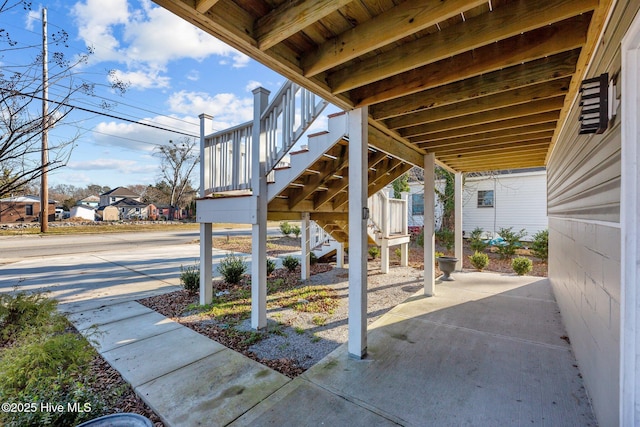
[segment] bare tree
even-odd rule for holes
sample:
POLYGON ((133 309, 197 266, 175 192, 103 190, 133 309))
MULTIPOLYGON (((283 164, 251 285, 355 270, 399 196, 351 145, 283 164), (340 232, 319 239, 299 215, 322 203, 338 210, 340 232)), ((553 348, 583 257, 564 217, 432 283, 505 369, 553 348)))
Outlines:
MULTIPOLYGON (((57 48, 48 57, 49 71, 48 86, 56 88, 56 95, 49 98, 50 107, 45 114, 41 109, 43 81, 41 72, 44 55, 39 55, 30 63, 0 68, 0 197, 23 190, 29 183, 40 178, 46 169, 50 171, 63 167, 67 163, 73 146, 78 136, 49 142, 47 165, 41 162, 41 136, 45 130, 50 129, 61 123, 71 112, 73 108, 69 102, 76 96, 92 96, 95 85, 83 82, 79 83, 74 78, 75 69, 86 62, 93 51, 89 48, 85 54, 74 55, 73 60, 68 60, 63 51, 67 47, 68 35, 64 30, 59 30, 49 37, 51 46, 57 48)), ((0 27, 0 61, 17 49, 39 49, 38 45, 26 45, 15 40, 5 28, 0 27)), ((13 9, 21 7, 30 10, 31 2, 24 0, 0 0, 0 19, 13 9)), ((121 81, 111 85, 122 92, 126 87, 121 81)))
POLYGON ((170 190, 170 194, 169 201, 170 205, 182 207, 188 202, 185 198, 188 192, 192 188, 191 181, 191 176, 195 167, 199 161, 199 156, 195 149, 196 145, 196 141, 191 138, 185 137, 175 141, 170 140, 168 144, 159 146, 155 151, 155 155, 161 160, 161 180, 167 184, 170 190))

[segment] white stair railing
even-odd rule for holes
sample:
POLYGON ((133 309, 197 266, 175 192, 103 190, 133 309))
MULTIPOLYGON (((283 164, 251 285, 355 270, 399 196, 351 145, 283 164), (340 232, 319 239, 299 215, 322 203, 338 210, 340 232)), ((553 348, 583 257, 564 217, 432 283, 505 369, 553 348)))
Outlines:
POLYGON ((387 239, 396 235, 408 235, 408 204, 406 199, 397 199, 389 197, 383 190, 368 198, 368 208, 370 213, 369 222, 369 226, 373 229, 374 239, 387 239))
MULTIPOLYGON (((260 116, 261 134, 265 137, 266 171, 267 176, 278 165, 329 103, 288 80, 260 116)), ((252 162, 254 158, 252 147, 253 120, 226 130, 206 135, 205 120, 201 118, 201 134, 205 135, 201 141, 202 151, 201 168, 206 168, 201 186, 207 194, 251 189, 252 162)))

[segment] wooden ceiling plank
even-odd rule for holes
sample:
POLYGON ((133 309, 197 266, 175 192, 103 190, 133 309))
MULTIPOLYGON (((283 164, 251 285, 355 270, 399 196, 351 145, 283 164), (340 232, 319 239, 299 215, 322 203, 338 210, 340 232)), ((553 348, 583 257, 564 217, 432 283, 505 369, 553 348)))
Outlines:
POLYGON ((493 12, 481 15, 403 45, 383 53, 345 67, 328 76, 330 86, 335 93, 341 93, 401 73, 468 51, 573 17, 597 8, 598 0, 540 0, 535 2, 512 2, 503 7, 495 8, 493 12))
POLYGON ((436 62, 351 91, 350 96, 358 107, 386 101, 435 87, 470 78, 501 69, 581 47, 584 42, 589 19, 589 13, 571 19, 505 40, 454 57, 450 59, 436 62))
POLYGON ((419 153, 416 149, 403 144, 395 140, 390 136, 377 129, 372 126, 368 126, 368 145, 375 148, 375 149, 397 158, 401 158, 413 165, 421 167, 424 165, 424 154, 419 153))
POLYGON ((454 104, 421 111, 413 114, 390 119, 384 123, 391 129, 396 129, 462 116, 525 103, 536 100, 554 97, 560 95, 564 95, 568 89, 570 82, 570 78, 566 78, 511 90, 454 104))
MULTIPOLYGON (((434 150, 433 153, 443 161, 446 161, 447 156, 456 156, 460 154, 465 155, 476 153, 479 151, 477 147, 464 149, 462 148, 450 151, 446 150, 434 150)), ((481 153, 488 153, 501 152, 507 150, 511 150, 515 151, 520 149, 520 144, 514 145, 514 143, 507 143, 503 144, 493 144, 481 147, 481 153)), ((552 135, 548 136, 549 137, 528 141, 522 141, 522 143, 526 143, 526 149, 547 149, 552 135)))
POLYGON ((529 150, 525 148, 517 150, 511 149, 504 150, 500 153, 491 153, 483 154, 471 153, 466 156, 461 155, 443 156, 439 157, 441 161, 453 164, 464 161, 468 159, 470 163, 491 162, 495 159, 499 161, 508 160, 526 159, 528 156, 543 155, 546 153, 546 147, 544 148, 537 148, 529 150))
POLYGON ((535 125, 509 129, 493 132, 486 132, 457 138, 445 139, 437 141, 428 141, 417 143, 420 147, 431 153, 441 148, 448 147, 479 145, 493 143, 516 142, 542 132, 549 132, 553 133, 556 124, 552 122, 535 125))
POLYGON ((487 162, 475 164, 468 164, 462 163, 456 164, 455 169, 461 172, 466 173, 496 171, 529 168, 540 167, 544 167, 544 161, 538 157, 528 159, 508 162, 493 163, 489 164, 487 162))
POLYGON ((203 13, 205 13, 215 5, 219 0, 197 0, 196 3, 195 8, 198 12, 203 13))
POLYGON ((559 116, 559 111, 560 110, 503 120, 486 124, 482 124, 466 127, 427 133, 408 140, 413 143, 418 143, 428 141, 437 141, 445 139, 451 139, 460 137, 471 136, 479 133, 514 129, 531 126, 543 123, 555 124, 559 116))
POLYGON ((406 1, 397 6, 326 42, 315 51, 311 52, 302 59, 302 65, 305 77, 311 77, 367 53, 408 36, 416 32, 434 25, 441 21, 486 2, 486 0, 452 0, 444 2, 440 0, 430 0, 426 2, 420 2, 406 1))
POLYGON ((506 91, 516 87, 523 87, 553 80, 572 76, 575 71, 575 64, 579 56, 579 48, 548 57, 539 59, 526 64, 521 64, 471 78, 467 80, 452 83, 406 96, 370 106, 369 113, 375 120, 382 120, 407 114, 412 114, 416 111, 450 104, 506 91))
POLYGON ((460 128, 505 120, 523 116, 534 115, 545 112, 560 110, 564 103, 564 96, 558 96, 558 97, 535 101, 515 106, 498 109, 492 111, 474 114, 411 127, 403 129, 400 133, 403 137, 410 137, 443 130, 450 129, 460 128))
POLYGON ((296 0, 285 2, 279 7, 257 20, 254 27, 254 35, 257 40, 259 48, 264 51, 272 47, 296 33, 337 10, 352 0, 296 0))

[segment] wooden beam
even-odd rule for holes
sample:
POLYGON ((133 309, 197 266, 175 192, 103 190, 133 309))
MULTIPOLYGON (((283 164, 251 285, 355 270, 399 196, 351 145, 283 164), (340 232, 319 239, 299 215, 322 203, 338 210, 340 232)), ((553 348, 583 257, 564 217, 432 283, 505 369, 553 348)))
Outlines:
POLYGON ((511 169, 529 168, 538 167, 545 167, 544 159, 540 156, 535 157, 530 157, 529 159, 513 161, 498 161, 491 163, 486 162, 474 163, 459 163, 455 165, 456 170, 466 173, 492 171, 497 171, 511 169))
MULTIPOLYGON (((269 202, 268 211, 277 212, 289 212, 288 201, 284 198, 275 198, 269 202)), ((297 212, 299 217, 299 213, 306 212, 312 212, 316 210, 314 206, 312 201, 308 200, 304 200, 296 206, 295 212, 297 212)), ((322 212, 332 212, 335 210, 329 205, 325 205, 318 208, 317 211, 322 212)), ((340 211, 346 212, 346 209, 340 211)))
POLYGON ((457 82, 438 87, 370 106, 370 114, 376 120, 381 120, 412 113, 421 110, 450 104, 502 92, 517 87, 523 87, 557 79, 572 76, 575 70, 575 64, 579 56, 580 50, 575 49, 531 62, 510 67, 457 82))
POLYGON ((416 166, 420 165, 419 159, 423 158, 423 155, 414 148, 404 144, 370 125, 368 133, 368 140, 369 146, 374 147, 375 149, 397 158, 400 158, 416 166))
POLYGON ((444 149, 432 151, 445 162, 451 155, 451 158, 459 156, 464 157, 468 155, 473 155, 480 151, 484 154, 488 154, 497 155, 506 151, 518 152, 522 149, 530 150, 537 149, 547 150, 552 136, 549 136, 544 138, 529 140, 518 141, 505 144, 488 144, 483 146, 479 149, 476 147, 463 147, 451 150, 444 149))
POLYGON ((454 165, 458 162, 486 162, 490 163, 496 160, 510 160, 525 159, 531 156, 540 155, 544 156, 546 153, 546 148, 536 148, 529 150, 526 147, 518 150, 510 149, 505 150, 501 153, 489 153, 485 154, 471 153, 464 155, 460 154, 456 155, 450 155, 441 156, 441 161, 454 165))
POLYGON ((563 21, 558 24, 545 27, 461 54, 454 57, 421 67, 351 91, 350 95, 357 107, 390 100, 435 87, 470 78, 501 69, 581 47, 584 42, 590 14, 585 14, 578 17, 563 21))
MULTIPOLYGON (((393 158, 386 158, 383 163, 375 171, 369 170, 368 177, 368 188, 367 190, 369 197, 375 193, 370 191, 375 185, 377 183, 383 183, 381 188, 393 181, 394 180, 388 177, 393 177, 392 172, 399 167, 406 164, 400 160, 393 158)), ((339 209, 345 207, 348 201, 348 193, 344 192, 333 197, 332 205, 333 209, 339 209)), ((410 170, 412 166, 408 165, 410 170)))
POLYGON ((204 14, 205 13, 215 5, 219 0, 197 0, 195 5, 195 9, 200 13, 204 14))
POLYGON ((539 0, 535 2, 515 2, 496 8, 490 13, 483 14, 402 45, 383 53, 345 67, 328 76, 330 86, 335 93, 341 93, 359 87, 429 64, 502 40, 546 26, 593 10, 598 4, 598 0, 539 0))
POLYGON ((353 0, 295 0, 285 2, 280 6, 257 20, 254 29, 254 33, 258 43, 259 48, 263 51, 270 48, 319 20, 334 12, 353 0))
POLYGON ((565 94, 569 87, 570 79, 569 77, 552 81, 524 87, 462 102, 445 106, 425 110, 412 114, 390 119, 385 122, 389 128, 395 129, 457 117, 512 106, 529 102, 536 100, 550 98, 565 94))
POLYGON ((556 125, 554 121, 548 123, 544 123, 490 132, 484 132, 456 138, 441 139, 436 141, 431 141, 427 140, 423 142, 416 142, 420 147, 430 152, 442 147, 450 147, 460 145, 465 145, 477 142, 483 142, 488 143, 496 141, 505 142, 510 142, 525 138, 529 135, 541 132, 553 132, 556 125))
POLYGON ((424 142, 435 142, 445 139, 450 139, 468 136, 472 136, 486 132, 490 132, 513 129, 524 127, 534 126, 538 124, 553 124, 554 127, 559 117, 559 111, 552 111, 543 113, 503 120, 490 123, 483 123, 471 126, 427 133, 421 135, 410 139, 410 142, 418 144, 424 142))
POLYGON ((318 213, 314 212, 310 212, 311 219, 315 221, 341 221, 348 222, 348 212, 320 212, 318 213))
POLYGON ((411 127, 403 129, 400 133, 404 137, 416 136, 446 129, 464 128, 465 127, 500 121, 530 115, 535 115, 545 112, 560 110, 564 103, 564 95, 558 97, 535 101, 511 107, 503 108, 487 112, 473 114, 469 115, 411 127))
POLYGON ((306 55, 302 61, 305 77, 311 77, 320 73, 369 52, 389 44, 448 19, 486 2, 481 0, 452 0, 444 2, 440 0, 431 0, 419 2, 404 2, 397 6, 324 43, 317 50, 306 55))

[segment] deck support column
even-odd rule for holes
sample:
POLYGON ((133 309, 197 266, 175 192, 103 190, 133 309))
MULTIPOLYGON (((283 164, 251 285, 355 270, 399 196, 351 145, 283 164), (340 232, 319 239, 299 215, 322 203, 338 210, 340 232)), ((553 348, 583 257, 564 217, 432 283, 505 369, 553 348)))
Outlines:
POLYGON ((302 231, 301 236, 301 280, 308 280, 310 276, 310 214, 309 213, 302 213, 301 218, 301 227, 302 231))
POLYGON ((199 303, 203 305, 211 303, 213 295, 212 286, 212 275, 213 271, 212 260, 212 223, 200 223, 200 278, 199 303))
POLYGON ((367 222, 369 214, 367 206, 368 170, 368 107, 362 107, 349 112, 349 197, 348 201, 349 211, 349 281, 348 314, 348 351, 350 356, 359 359, 366 357, 367 347, 367 231, 367 222))
MULTIPOLYGON (((408 202, 409 192, 402 192, 401 197, 404 202, 403 216, 402 233, 404 235, 408 235, 408 202)), ((404 243, 400 245, 401 247, 401 267, 407 267, 408 265, 409 243, 404 243)))
MULTIPOLYGON (((213 271, 212 260, 212 223, 200 223, 200 262, 199 268, 200 272, 199 295, 199 303, 202 305, 211 303, 213 295, 212 286, 212 275, 213 271)), ((212 116, 205 114, 199 114, 200 124, 200 192, 199 196, 203 198, 206 196, 206 189, 209 188, 210 172, 210 159, 209 150, 205 150, 205 138, 208 132, 212 132, 212 116)))
POLYGON ((434 258, 435 250, 435 156, 432 152, 424 156, 424 226, 423 230, 424 252, 424 292, 425 296, 435 296, 435 262, 434 258))
POLYGON ((252 277, 251 290, 251 325, 253 329, 261 329, 267 326, 266 309, 267 280, 266 269, 267 254, 266 249, 267 225, 267 192, 266 167, 266 148, 264 142, 264 135, 260 118, 268 103, 268 97, 270 92, 263 88, 257 88, 253 90, 254 98, 254 116, 252 140, 252 187, 253 197, 257 198, 256 216, 252 228, 252 252, 251 273, 252 277))
POLYGON ((463 259, 464 255, 463 246, 463 226, 462 222, 463 214, 462 198, 463 188, 463 176, 461 172, 455 173, 454 186, 454 203, 455 207, 454 216, 454 255, 458 260, 455 270, 461 271, 463 267, 463 259))
POLYGON ((342 243, 338 243, 338 246, 336 250, 336 267, 339 268, 344 268, 344 244, 342 243))

